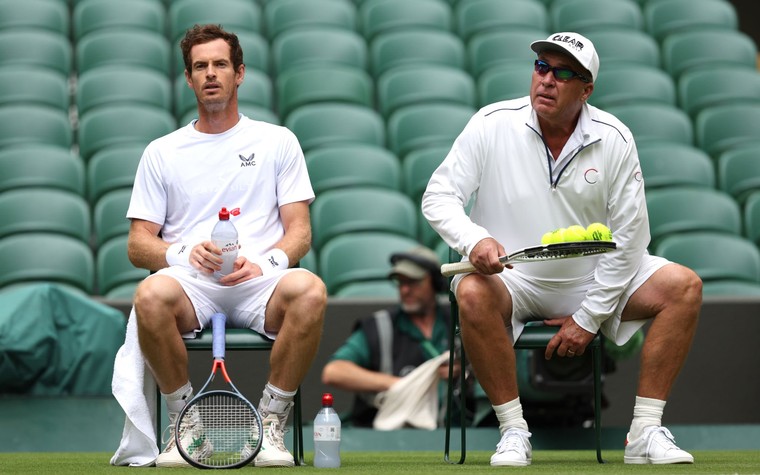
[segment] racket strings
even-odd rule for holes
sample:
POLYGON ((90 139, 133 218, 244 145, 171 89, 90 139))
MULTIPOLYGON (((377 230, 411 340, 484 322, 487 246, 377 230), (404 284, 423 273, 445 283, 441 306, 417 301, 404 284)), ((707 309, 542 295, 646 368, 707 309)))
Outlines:
POLYGON ((257 452, 261 443, 261 429, 258 416, 249 403, 231 393, 210 393, 207 397, 196 400, 192 407, 185 411, 180 426, 179 439, 184 452, 201 465, 209 467, 228 467, 236 465, 249 458, 257 452))

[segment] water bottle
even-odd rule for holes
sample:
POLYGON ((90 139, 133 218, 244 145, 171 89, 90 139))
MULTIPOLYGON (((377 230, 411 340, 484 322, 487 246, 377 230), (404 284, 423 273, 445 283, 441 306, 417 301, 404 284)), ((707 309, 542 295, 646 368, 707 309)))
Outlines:
POLYGON ((318 413, 314 421, 313 429, 314 437, 314 466, 318 468, 336 468, 340 467, 340 452, 341 422, 339 416, 333 408, 333 396, 329 393, 324 393, 322 397, 322 408, 318 413))
POLYGON ((238 209, 229 211, 224 206, 218 214, 219 220, 212 230, 211 239, 216 246, 221 249, 222 253, 221 257, 223 261, 220 271, 213 273, 216 280, 232 272, 234 267, 234 263, 238 255, 238 233, 235 227, 230 220, 230 214, 236 215, 240 213, 238 209))

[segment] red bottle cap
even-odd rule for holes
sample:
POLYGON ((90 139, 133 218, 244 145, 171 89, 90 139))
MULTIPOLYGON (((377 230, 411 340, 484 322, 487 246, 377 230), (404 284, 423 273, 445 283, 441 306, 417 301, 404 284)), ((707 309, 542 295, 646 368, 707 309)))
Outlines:
POLYGON ((236 216, 240 214, 240 210, 239 208, 235 208, 231 210, 227 210, 227 208, 226 207, 222 207, 218 215, 219 219, 222 220, 229 220, 230 215, 236 216))
POLYGON ((324 393, 322 397, 322 406, 325 407, 332 407, 333 405, 333 397, 331 393, 324 393))

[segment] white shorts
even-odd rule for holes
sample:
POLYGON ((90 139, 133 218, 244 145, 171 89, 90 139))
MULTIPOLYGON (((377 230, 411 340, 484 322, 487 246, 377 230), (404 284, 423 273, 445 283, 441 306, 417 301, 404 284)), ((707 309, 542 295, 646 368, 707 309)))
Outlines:
MULTIPOLYGON (((513 341, 517 340, 527 322, 542 319, 556 318, 574 314, 580 307, 588 290, 594 282, 593 273, 584 279, 568 284, 526 278, 524 274, 507 269, 498 275, 507 287, 513 301, 511 320, 513 341)), ((603 334, 617 345, 621 345, 628 341, 648 320, 621 321, 621 315, 631 295, 650 278, 653 273, 671 262, 661 257, 645 254, 638 271, 621 297, 612 317, 605 321, 600 328, 603 334)), ((456 292, 456 288, 463 275, 456 277, 452 283, 452 289, 456 292)))
POLYGON ((195 334, 209 325, 211 316, 215 313, 221 312, 226 314, 229 327, 240 328, 248 328, 273 340, 276 338, 276 333, 269 333, 264 330, 266 306, 281 278, 291 272, 309 272, 308 270, 299 268, 288 269, 252 279, 234 286, 223 286, 199 276, 195 272, 180 266, 171 266, 158 271, 153 275, 163 275, 171 277, 178 281, 189 298, 195 310, 200 328, 194 332, 182 336, 186 338, 194 338, 195 334))

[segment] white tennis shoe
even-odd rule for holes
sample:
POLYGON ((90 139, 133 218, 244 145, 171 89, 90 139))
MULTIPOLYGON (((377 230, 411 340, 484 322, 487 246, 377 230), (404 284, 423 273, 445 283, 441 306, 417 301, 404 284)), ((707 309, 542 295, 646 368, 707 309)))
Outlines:
POLYGON ((503 433, 501 439, 497 446, 496 453, 490 458, 490 466, 526 466, 531 464, 532 458, 532 447, 529 441, 529 437, 533 434, 529 432, 518 428, 511 428, 503 433))
POLYGON ((290 467, 294 466, 294 457, 286 448, 284 442, 284 431, 278 418, 275 414, 270 414, 262 421, 263 435, 261 448, 254 460, 254 466, 259 467, 290 467))
POLYGON ((686 463, 690 464, 694 462, 692 455, 676 446, 673 434, 667 428, 660 426, 650 426, 644 429, 644 433, 638 438, 634 440, 630 440, 630 434, 627 435, 626 442, 624 460, 625 464, 671 464, 686 463))
MULTIPOLYGON (((213 447, 210 441, 206 439, 200 417, 195 407, 195 412, 191 414, 192 417, 185 419, 180 429, 183 439, 183 447, 187 447, 187 453, 197 460, 203 460, 213 455, 213 447)), ((166 445, 162 453, 159 454, 156 460, 156 467, 190 467, 190 465, 181 455, 176 445, 175 433, 176 419, 179 414, 169 414, 170 422, 168 428, 169 436, 168 440, 163 441, 166 445)))

